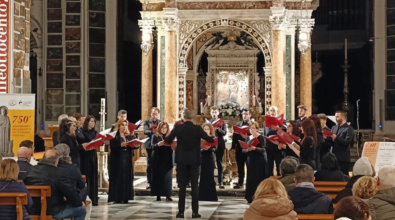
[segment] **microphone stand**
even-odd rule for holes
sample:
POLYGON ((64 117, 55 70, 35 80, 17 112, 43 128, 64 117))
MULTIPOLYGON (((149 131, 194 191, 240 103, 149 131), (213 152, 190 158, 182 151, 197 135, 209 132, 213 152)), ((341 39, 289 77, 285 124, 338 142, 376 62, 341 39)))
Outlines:
POLYGON ((358 158, 360 158, 359 151, 360 138, 359 123, 359 103, 360 99, 358 99, 356 103, 357 107, 357 154, 358 158))

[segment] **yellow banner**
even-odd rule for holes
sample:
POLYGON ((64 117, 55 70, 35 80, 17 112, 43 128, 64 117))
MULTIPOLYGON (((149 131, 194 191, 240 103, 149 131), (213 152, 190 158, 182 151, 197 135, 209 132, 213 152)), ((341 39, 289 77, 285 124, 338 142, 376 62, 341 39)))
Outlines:
POLYGON ((34 128, 35 124, 34 120, 35 112, 34 110, 10 110, 8 115, 10 120, 11 130, 10 135, 13 142, 13 152, 16 156, 16 153, 19 147, 19 145, 22 141, 27 140, 34 141, 34 128))

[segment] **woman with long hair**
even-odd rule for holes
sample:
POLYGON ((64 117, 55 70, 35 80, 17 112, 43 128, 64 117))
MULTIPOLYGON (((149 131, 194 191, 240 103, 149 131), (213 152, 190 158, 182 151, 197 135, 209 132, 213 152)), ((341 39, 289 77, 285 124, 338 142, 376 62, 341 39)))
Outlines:
POLYGON ((167 201, 173 201, 171 197, 172 191, 172 176, 173 166, 172 155, 173 151, 170 145, 164 145, 165 142, 163 142, 164 138, 170 134, 170 130, 169 126, 167 122, 161 122, 158 126, 156 134, 153 135, 151 140, 152 152, 151 162, 152 168, 151 193, 152 196, 157 196, 157 201, 161 201, 161 196, 165 196, 167 201))
POLYGON ((319 170, 321 166, 321 160, 322 162, 321 153, 321 149, 324 142, 323 134, 321 126, 321 122, 320 118, 316 115, 313 115, 309 117, 314 123, 316 129, 317 135, 317 144, 315 153, 316 169, 319 170))
MULTIPOLYGON (((0 193, 27 193, 28 204, 22 206, 23 210, 23 220, 29 220, 31 219, 27 211, 32 207, 33 201, 24 183, 22 182, 18 182, 19 167, 16 161, 12 159, 6 159, 0 163, 0 193)), ((13 220, 17 219, 16 211, 15 210, 15 206, 5 206, 1 205, 0 208, 0 219, 5 220, 13 220)))
MULTIPOLYGON (((300 151, 300 140, 298 141, 294 141, 294 143, 292 144, 287 144, 287 145, 279 143, 279 148, 285 149, 285 152, 286 156, 291 156, 297 158, 299 157, 300 151)), ((293 135, 297 137, 300 137, 300 131, 296 121, 295 121, 292 120, 287 123, 287 130, 286 132, 291 135, 293 135)))
POLYGON ((127 142, 135 139, 135 136, 130 134, 128 127, 128 121, 121 119, 114 125, 114 131, 117 131, 116 135, 114 139, 110 140, 110 146, 111 150, 110 159, 109 187, 108 202, 123 203, 128 203, 128 201, 134 199, 133 180, 134 179, 133 166, 132 162, 134 153, 133 154, 134 147, 133 149, 127 145, 127 142))
POLYGON ((76 120, 76 138, 79 144, 85 143, 85 139, 83 133, 83 129, 84 119, 83 115, 79 113, 75 113, 73 116, 76 120))
MULTIPOLYGON (((97 152, 96 148, 91 150, 87 151, 81 151, 81 173, 86 176, 86 181, 88 188, 88 194, 92 201, 93 206, 98 206, 98 165, 97 152)), ((96 137, 98 133, 95 129, 96 121, 95 117, 91 115, 88 115, 85 120, 83 124, 82 133, 83 131, 84 142, 90 143, 96 137)))
POLYGON ((243 149, 243 153, 247 153, 247 176, 245 198, 249 204, 253 201, 253 196, 258 186, 264 179, 268 177, 268 167, 267 162, 266 149, 264 146, 265 141, 263 136, 258 133, 259 128, 259 124, 256 122, 251 122, 249 125, 251 135, 246 138, 246 143, 249 144, 256 139, 260 142, 256 145, 248 149, 243 149))
POLYGON ((59 126, 59 143, 63 143, 69 146, 70 150, 70 155, 72 162, 73 163, 80 167, 80 151, 84 151, 86 146, 90 143, 84 143, 82 144, 78 143, 78 142, 75 135, 76 135, 76 122, 68 118, 65 118, 65 120, 64 118, 59 126))
POLYGON ((314 169, 312 170, 316 170, 315 154, 317 143, 317 132, 313 120, 309 119, 305 119, 302 123, 302 127, 301 128, 304 135, 304 136, 301 142, 300 155, 300 163, 309 165, 314 169))
MULTIPOLYGON (((215 147, 211 147, 207 149, 201 149, 201 169, 199 187, 199 201, 218 201, 216 190, 216 186, 214 174, 215 165, 214 156, 215 147)), ((211 123, 204 123, 202 126, 203 130, 211 137, 215 137, 215 129, 211 123)))
POLYGON ((259 220, 285 220, 283 219, 292 220, 298 220, 297 215, 295 211, 293 211, 294 206, 292 202, 288 197, 288 195, 282 183, 276 179, 271 178, 267 178, 259 184, 256 190, 254 195, 254 199, 249 208, 245 211, 244 215, 243 220, 252 220, 250 219, 259 220))

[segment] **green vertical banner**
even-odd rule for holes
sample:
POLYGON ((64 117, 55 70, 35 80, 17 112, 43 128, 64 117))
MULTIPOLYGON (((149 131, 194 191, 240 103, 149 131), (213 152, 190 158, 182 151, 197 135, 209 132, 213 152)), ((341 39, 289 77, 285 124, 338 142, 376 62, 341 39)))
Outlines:
POLYGON ((163 122, 165 119, 165 36, 161 36, 160 55, 161 60, 160 63, 160 111, 160 117, 163 122))
POLYGON ((292 42, 291 44, 292 36, 290 35, 286 35, 286 112, 286 119, 291 119, 292 113, 292 91, 291 87, 292 83, 291 69, 292 61, 292 42))

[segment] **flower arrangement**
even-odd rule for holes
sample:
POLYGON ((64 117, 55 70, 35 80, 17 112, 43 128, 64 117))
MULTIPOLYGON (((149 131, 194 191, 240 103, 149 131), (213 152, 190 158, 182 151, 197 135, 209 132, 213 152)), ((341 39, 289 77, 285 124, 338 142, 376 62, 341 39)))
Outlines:
POLYGON ((226 103, 228 104, 222 105, 220 106, 219 110, 222 114, 224 116, 240 116, 241 110, 240 111, 240 106, 230 103, 226 103))

